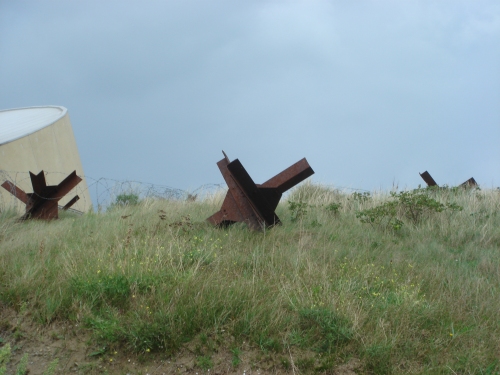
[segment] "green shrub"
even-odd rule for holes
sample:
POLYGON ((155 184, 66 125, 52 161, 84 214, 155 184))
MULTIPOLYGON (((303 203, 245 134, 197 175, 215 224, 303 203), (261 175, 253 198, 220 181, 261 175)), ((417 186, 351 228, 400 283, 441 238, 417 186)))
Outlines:
POLYGON ((124 193, 116 196, 115 200, 114 205, 119 206, 128 206, 137 205, 139 202, 139 195, 135 193, 124 193))
POLYGON ((337 203, 333 202, 333 203, 328 204, 325 208, 327 212, 335 214, 338 214, 340 209, 342 208, 342 204, 341 203, 337 203))
POLYGON ((362 223, 367 223, 373 226, 380 226, 384 229, 392 228, 394 230, 400 230, 404 224, 401 220, 397 218, 398 212, 398 203, 395 201, 391 201, 375 207, 370 209, 363 210, 356 213, 356 217, 359 218, 362 223))
POLYGON ((288 201, 289 207, 288 207, 291 212, 291 222, 295 222, 305 217, 308 211, 309 205, 305 202, 301 201, 295 202, 297 201, 288 201))
POLYGON ((410 223, 416 225, 420 223, 424 217, 428 217, 433 214, 442 212, 446 210, 455 211, 460 211, 464 208, 454 203, 442 203, 431 197, 428 193, 433 191, 431 190, 419 188, 411 191, 394 192, 390 192, 390 196, 391 200, 375 207, 357 212, 356 216, 363 223, 367 223, 376 226, 380 226, 386 229, 390 229, 397 231, 401 229, 405 223, 410 223))
POLYGON ((351 198, 353 201, 361 202, 359 203, 364 203, 369 201, 372 199, 371 194, 372 193, 366 192, 361 193, 357 192, 353 192, 355 193, 352 193, 351 198))

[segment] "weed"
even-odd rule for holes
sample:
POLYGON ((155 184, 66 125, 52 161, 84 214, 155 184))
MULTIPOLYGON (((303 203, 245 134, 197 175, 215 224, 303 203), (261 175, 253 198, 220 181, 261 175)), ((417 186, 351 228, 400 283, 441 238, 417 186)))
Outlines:
POLYGON ((500 366, 499 364, 500 360, 497 359, 495 360, 485 368, 485 370, 480 372, 481 374, 488 375, 496 375, 500 374, 500 366))
POLYGON ((94 311, 101 309, 104 304, 115 307, 122 308, 126 308, 131 292, 131 287, 129 279, 122 275, 107 275, 98 270, 94 276, 84 279, 78 277, 74 277, 71 282, 71 287, 73 291, 73 294, 79 297, 83 300, 87 301, 94 311))
POLYGON ((112 344, 118 342, 122 335, 122 328, 119 323, 117 319, 111 316, 105 316, 108 314, 104 314, 104 316, 94 316, 86 317, 85 322, 86 326, 92 329, 94 333, 99 342, 112 344))
POLYGON ((0 375, 2 375, 6 373, 6 367, 10 360, 11 354, 11 348, 9 343, 7 343, 1 348, 0 349, 0 375))
POLYGON ((135 193, 124 193, 116 196, 115 201, 112 206, 128 206, 137 205, 139 202, 139 195, 135 193))
MULTIPOLYGON (((11 356, 11 347, 9 343, 0 348, 0 375, 5 375, 7 370, 6 366, 10 362, 11 356)), ((28 355, 26 352, 21 358, 15 372, 16 375, 24 375, 28 373, 27 367, 28 363, 28 355)), ((57 358, 51 362, 43 373, 43 375, 53 375, 57 367, 59 361, 57 358)))
POLYGON ((311 227, 313 228, 317 228, 322 226, 322 224, 316 219, 314 219, 310 224, 311 227))
POLYGON ((312 333, 315 340, 319 345, 316 349, 322 352, 329 352, 347 343, 353 338, 352 325, 346 318, 341 316, 337 313, 327 309, 305 309, 298 312, 299 313, 302 329, 310 331, 312 333))
POLYGON ((280 360, 281 365, 282 365, 285 370, 290 370, 292 367, 292 365, 289 359, 285 357, 282 357, 280 360))
POLYGON ((412 224, 416 225, 420 223, 424 217, 428 217, 433 213, 438 213, 446 210, 455 211, 461 211, 463 208, 457 204, 448 202, 444 204, 429 196, 429 190, 420 188, 410 191, 394 192, 390 192, 390 196, 392 200, 372 208, 357 212, 356 216, 363 223, 367 223, 376 226, 380 226, 386 229, 391 229, 395 231, 400 231, 404 223, 403 219, 412 224))
POLYGON ((201 333, 200 336, 200 341, 202 344, 203 345, 207 345, 208 341, 208 337, 206 333, 201 333))
POLYGON ((333 203, 328 204, 325 208, 327 212, 334 214, 338 214, 340 209, 342 208, 342 204, 341 203, 337 203, 333 202, 333 203))
POLYGON ((289 344, 293 346, 297 346, 300 348, 305 348, 309 346, 311 341, 311 337, 303 332, 303 330, 299 329, 295 329, 290 332, 288 336, 288 340, 289 344))
POLYGON ((357 192, 353 192, 355 193, 352 193, 351 198, 353 201, 361 202, 359 203, 364 203, 369 201, 372 199, 371 194, 372 193, 366 192, 361 193, 357 192))
POLYGON ((289 207, 288 207, 291 212, 291 222, 295 222, 301 219, 306 216, 309 205, 305 202, 301 201, 295 202, 297 201, 290 201, 291 200, 288 201, 289 207))
POLYGON ((108 348, 104 346, 104 347, 98 349, 94 351, 89 354, 90 357, 96 357, 100 356, 104 354, 108 351, 108 348))
POLYGON ((279 339, 271 337, 265 337, 264 335, 260 335, 258 340, 258 344, 261 350, 265 352, 270 351, 276 352, 277 353, 282 351, 283 347, 281 342, 279 339))
POLYGON ((411 191, 404 191, 397 193, 391 191, 391 197, 395 198, 403 212, 403 215, 414 224, 418 224, 422 219, 425 214, 436 213, 441 212, 447 209, 453 211, 460 211, 464 208, 454 203, 448 203, 444 204, 429 196, 427 189, 416 189, 411 191))
POLYGON ((188 193, 186 199, 187 202, 195 202, 198 196, 198 194, 193 194, 195 195, 188 193))
POLYGON ((241 357, 240 359, 241 351, 238 347, 234 347, 236 348, 231 349, 232 357, 231 362, 233 367, 237 367, 241 362, 241 357))
POLYGON ((397 217, 398 211, 398 207, 397 202, 391 201, 393 202, 387 202, 383 204, 373 208, 364 210, 356 213, 356 217, 359 218, 362 223, 367 223, 373 226, 380 226, 384 229, 388 229, 390 228, 396 231, 401 229, 404 223, 399 219, 397 217))
POLYGON ((21 358, 18 366, 15 373, 17 375, 24 375, 27 373, 28 355, 29 354, 24 354, 21 358))
POLYGON ((295 361, 295 364, 301 372, 309 372, 313 370, 314 370, 315 364, 315 359, 313 358, 300 358, 295 361))
POLYGON ((213 368, 213 362, 210 356, 198 356, 196 359, 196 363, 198 367, 199 367, 203 370, 209 370, 213 368))
POLYGON ((55 372, 59 363, 59 359, 56 358, 56 359, 50 362, 47 368, 44 372, 43 375, 53 375, 55 372))
POLYGON ((17 341, 23 338, 24 336, 24 334, 22 330, 18 327, 16 327, 13 334, 14 339, 17 341))
POLYGON ((392 373, 391 356, 392 347, 386 344, 374 344, 366 348, 365 353, 365 367, 369 373, 384 375, 392 373))

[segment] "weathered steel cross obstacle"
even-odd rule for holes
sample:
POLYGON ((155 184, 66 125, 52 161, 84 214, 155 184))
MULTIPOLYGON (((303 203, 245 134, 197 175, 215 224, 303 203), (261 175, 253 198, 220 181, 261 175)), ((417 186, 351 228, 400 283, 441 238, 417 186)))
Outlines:
MULTIPOLYGON (((426 170, 425 172, 421 173, 419 173, 422 178, 426 183, 429 186, 438 186, 438 185, 432 177, 426 170)), ((474 178, 470 178, 470 179, 461 184, 460 185, 460 186, 468 188, 473 187, 477 187, 478 185, 474 178)))
POLYGON ((237 222, 245 222, 251 230, 258 230, 280 224, 280 220, 275 211, 283 193, 315 173, 304 158, 272 178, 260 185, 254 182, 238 159, 230 162, 223 150, 224 157, 217 164, 229 189, 223 202, 221 210, 207 219, 212 224, 218 226, 228 226, 237 222))
MULTIPOLYGON (((43 170, 37 175, 30 172, 31 181, 33 188, 33 193, 26 193, 21 189, 9 181, 5 181, 1 186, 26 204, 26 212, 21 218, 22 220, 32 218, 49 220, 58 218, 58 202, 82 180, 74 171, 57 186, 47 186, 43 170)), ((75 202, 79 200, 78 194, 68 202, 62 209, 65 210, 69 209, 75 202)))

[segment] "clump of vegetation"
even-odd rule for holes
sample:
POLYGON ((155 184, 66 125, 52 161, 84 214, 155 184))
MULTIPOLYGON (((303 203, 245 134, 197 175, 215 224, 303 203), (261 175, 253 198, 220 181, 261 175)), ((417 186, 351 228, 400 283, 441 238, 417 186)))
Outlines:
POLYGON ((160 200, 150 200, 143 204, 117 204, 113 209, 101 214, 89 213, 79 217, 65 216, 54 222, 28 221, 19 224, 14 217, 0 215, 0 303, 23 314, 35 324, 44 325, 59 321, 92 332, 91 346, 100 348, 94 358, 102 358, 118 347, 147 361, 153 353, 172 356, 187 347, 191 348, 193 366, 201 370, 218 369, 214 352, 227 351, 227 366, 241 367, 249 352, 256 353, 252 363, 272 362, 267 366, 277 372, 299 368, 302 372, 324 373, 351 359, 359 361, 359 372, 376 374, 429 373, 495 374, 499 372, 498 353, 500 294, 500 194, 493 190, 435 190, 419 189, 407 192, 350 194, 318 185, 302 184, 276 209, 284 224, 262 233, 251 233, 244 224, 222 229, 211 226, 205 219, 220 209, 225 194, 193 202, 160 200), (391 236, 381 227, 397 234, 391 236))
POLYGON ((139 195, 135 193, 123 193, 116 196, 115 201, 112 206, 130 206, 137 205, 140 201, 139 195))
POLYGON ((348 343, 353 337, 352 323, 348 319, 329 309, 321 308, 312 308, 299 311, 301 326, 305 331, 309 339, 313 339, 309 343, 314 349, 323 352, 331 352, 348 343))
POLYGON ((325 206, 326 211, 334 214, 338 214, 340 209, 342 208, 342 204, 340 203, 333 202, 325 206))
POLYGON ((213 369, 213 363, 212 359, 208 356, 198 356, 196 360, 197 365, 203 370, 210 370, 212 367, 213 369))
POLYGON ((7 369, 6 368, 7 365, 10 360, 11 350, 10 343, 9 345, 8 343, 1 348, 0 349, 0 375, 4 375, 5 374, 7 369))
POLYGON ((309 205, 305 202, 301 201, 295 202, 297 201, 290 201, 289 199, 288 203, 289 205, 289 209, 291 213, 291 222, 295 222, 301 219, 306 216, 309 205))
POLYGON ((372 199, 371 194, 370 192, 361 192, 363 193, 358 192, 354 192, 353 194, 352 192, 351 198, 354 202, 355 201, 363 203, 370 201, 372 199))
POLYGON ((424 218, 436 213, 442 212, 446 210, 451 211, 460 211, 464 208, 452 202, 441 203, 429 194, 432 190, 419 188, 411 191, 390 192, 390 200, 371 208, 360 211, 356 213, 356 217, 363 223, 367 223, 373 226, 380 226, 387 230, 389 228, 395 231, 400 230, 406 222, 415 225, 419 224, 424 218))

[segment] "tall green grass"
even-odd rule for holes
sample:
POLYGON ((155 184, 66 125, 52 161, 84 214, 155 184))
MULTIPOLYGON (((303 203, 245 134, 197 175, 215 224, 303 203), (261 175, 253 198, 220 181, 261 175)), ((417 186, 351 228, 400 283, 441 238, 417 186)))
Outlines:
POLYGON ((199 202, 145 200, 136 205, 118 206, 104 213, 91 213, 81 216, 63 215, 55 222, 29 221, 20 223, 10 214, 0 215, 0 301, 16 309, 29 307, 31 317, 42 325, 58 319, 79 322, 92 331, 96 342, 109 349, 120 346, 139 353, 159 352, 172 355, 190 341, 199 340, 197 353, 206 367, 215 350, 238 350, 243 341, 250 342, 258 352, 278 358, 276 365, 287 367, 290 350, 296 353, 295 365, 304 373, 320 372, 355 358, 361 361, 364 373, 383 374, 498 374, 500 349, 500 192, 492 190, 485 191, 458 189, 429 190, 429 195, 438 202, 459 204, 464 210, 428 213, 417 223, 406 223, 398 231, 362 223, 355 215, 390 200, 389 194, 381 192, 368 195, 346 193, 318 185, 304 184, 293 191, 276 210, 284 224, 258 234, 239 224, 226 229, 214 228, 204 220, 220 208, 224 195, 219 194, 199 202))

